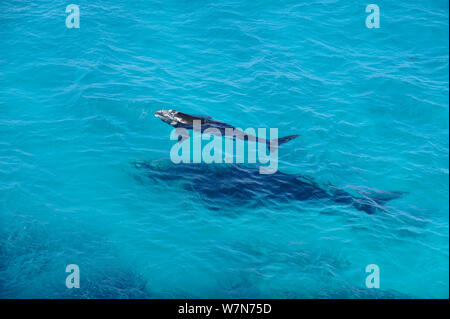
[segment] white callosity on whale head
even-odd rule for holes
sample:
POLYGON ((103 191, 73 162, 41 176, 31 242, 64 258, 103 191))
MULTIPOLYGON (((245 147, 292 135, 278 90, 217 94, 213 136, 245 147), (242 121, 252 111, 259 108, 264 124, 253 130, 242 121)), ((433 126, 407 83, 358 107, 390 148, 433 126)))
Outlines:
POLYGON ((179 124, 192 124, 193 118, 193 117, 187 114, 181 113, 175 110, 159 110, 155 112, 155 117, 159 118, 166 123, 173 126, 179 124))
POLYGON ((159 118, 163 121, 171 125, 174 125, 178 123, 179 121, 176 116, 178 112, 174 110, 157 110, 154 115, 159 118))

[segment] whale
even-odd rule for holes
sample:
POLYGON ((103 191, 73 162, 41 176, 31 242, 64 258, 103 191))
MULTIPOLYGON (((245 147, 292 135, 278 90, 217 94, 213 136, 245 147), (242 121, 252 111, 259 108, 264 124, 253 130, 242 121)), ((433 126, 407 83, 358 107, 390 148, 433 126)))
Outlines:
MULTIPOLYGON (((205 133, 206 129, 211 134, 229 137, 246 141, 261 143, 265 144, 268 148, 270 152, 275 152, 278 148, 278 146, 287 142, 300 136, 299 134, 291 135, 285 137, 268 140, 269 139, 260 138, 245 132, 229 124, 213 119, 208 116, 193 115, 180 112, 171 109, 169 110, 159 110, 154 113, 155 117, 159 118, 164 122, 175 128, 183 128, 189 130, 199 131, 201 133, 205 133), (232 132, 232 136, 228 135, 231 130, 232 132)), ((178 142, 181 142, 190 137, 189 134, 180 135, 178 142)))
POLYGON ((220 209, 225 205, 231 205, 240 206, 246 203, 257 205, 264 205, 271 202, 314 201, 326 204, 337 204, 347 206, 368 214, 373 214, 379 211, 386 211, 383 205, 387 202, 401 197, 405 192, 393 192, 377 190, 353 190, 354 194, 342 188, 329 184, 323 185, 317 182, 310 176, 298 174, 289 174, 279 171, 272 174, 260 174, 258 167, 239 164, 225 163, 220 164, 190 163, 173 164, 169 159, 161 159, 151 161, 141 160, 133 162, 136 168, 144 171, 144 175, 148 177, 153 183, 180 183, 185 190, 192 191, 200 193, 200 197, 213 209, 220 209))

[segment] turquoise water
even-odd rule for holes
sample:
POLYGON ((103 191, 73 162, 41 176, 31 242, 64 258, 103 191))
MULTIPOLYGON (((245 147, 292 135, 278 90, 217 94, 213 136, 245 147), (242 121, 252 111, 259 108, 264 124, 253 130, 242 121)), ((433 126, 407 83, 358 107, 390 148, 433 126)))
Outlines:
POLYGON ((228 298, 232 297, 315 298, 449 298, 449 78, 448 1, 379 1, 381 28, 372 30, 365 27, 365 5, 358 1, 80 1, 80 29, 67 29, 65 8, 70 2, 41 0, 26 4, 21 1, 0 1, 0 296, 4 298, 228 298), (170 181, 155 182, 133 164, 137 160, 151 161, 169 157, 171 128, 152 116, 156 110, 171 108, 194 114, 205 114, 239 127, 277 127, 280 135, 303 134, 279 150, 279 171, 307 175, 322 183, 407 192, 402 198, 387 203, 386 210, 369 215, 343 205, 295 201, 264 202, 210 209, 197 193, 170 181), (80 289, 66 289, 65 266, 76 263, 80 268, 80 289), (380 269, 380 289, 367 289, 365 266, 376 263, 380 269))

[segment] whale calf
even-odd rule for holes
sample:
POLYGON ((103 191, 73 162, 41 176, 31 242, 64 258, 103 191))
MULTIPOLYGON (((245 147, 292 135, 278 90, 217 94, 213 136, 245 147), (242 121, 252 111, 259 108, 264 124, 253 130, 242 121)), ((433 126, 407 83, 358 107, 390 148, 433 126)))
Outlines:
MULTIPOLYGON (((201 133, 208 129, 216 129, 222 136, 229 137, 228 130, 232 130, 233 134, 233 138, 254 142, 262 143, 266 144, 270 151, 273 152, 277 150, 278 146, 300 136, 297 134, 271 140, 261 138, 248 134, 241 130, 237 129, 232 125, 219 121, 213 119, 207 116, 202 116, 192 115, 172 110, 157 110, 154 115, 159 118, 164 122, 176 128, 183 128, 193 130, 197 130, 194 121, 199 121, 196 123, 201 124, 200 129, 201 133)), ((179 138, 179 143, 190 137, 189 135, 179 138)))
POLYGON ((138 161, 134 163, 136 167, 145 171, 145 175, 156 182, 160 181, 164 182, 181 183, 184 189, 201 193, 202 199, 218 209, 224 205, 239 205, 252 201, 257 204, 272 201, 309 201, 313 200, 327 203, 336 203, 349 206, 371 215, 378 210, 384 210, 383 203, 400 197, 404 192, 394 192, 376 191, 369 193, 361 192, 357 195, 353 195, 341 188, 330 185, 321 185, 308 176, 287 174, 279 171, 270 175, 260 174, 258 168, 235 164, 221 164, 187 163, 174 164, 169 160, 157 160, 155 161, 138 161))

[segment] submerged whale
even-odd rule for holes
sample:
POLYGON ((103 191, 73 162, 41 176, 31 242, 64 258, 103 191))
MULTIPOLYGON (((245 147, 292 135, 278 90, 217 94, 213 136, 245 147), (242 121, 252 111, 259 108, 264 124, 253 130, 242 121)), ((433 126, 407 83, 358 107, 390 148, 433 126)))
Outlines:
MULTIPOLYGON (((164 122, 176 128, 181 128, 193 130, 196 130, 197 127, 193 121, 199 121, 196 123, 200 124, 200 130, 202 134, 208 129, 212 135, 213 134, 229 137, 228 130, 233 130, 233 136, 230 137, 248 141, 266 144, 270 151, 273 152, 277 150, 278 146, 300 136, 301 135, 292 135, 280 138, 270 140, 254 136, 236 128, 231 125, 211 118, 207 116, 202 116, 192 115, 172 110, 157 110, 154 115, 159 118, 164 122)), ((179 143, 190 137, 189 135, 180 137, 179 143)))
POLYGON ((260 174, 258 168, 235 164, 173 163, 169 160, 157 160, 155 161, 138 161, 134 163, 136 167, 145 171, 146 176, 154 181, 175 182, 181 182, 184 188, 191 191, 199 192, 204 200, 221 205, 225 199, 227 205, 232 204, 239 205, 244 202, 253 201, 258 204, 267 202, 268 200, 285 201, 295 200, 300 201, 306 201, 313 200, 350 206, 371 215, 378 210, 384 210, 383 203, 400 197, 404 192, 393 192, 379 191, 365 192, 361 191, 355 196, 341 188, 330 185, 323 186, 314 181, 311 177, 303 175, 294 175, 283 173, 279 171, 273 174, 260 174))

